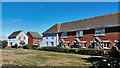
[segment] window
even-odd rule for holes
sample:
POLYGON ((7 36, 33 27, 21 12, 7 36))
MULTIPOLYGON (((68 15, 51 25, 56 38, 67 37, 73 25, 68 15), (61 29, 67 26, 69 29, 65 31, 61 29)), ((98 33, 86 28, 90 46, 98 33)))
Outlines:
POLYGON ((26 38, 27 37, 24 37, 24 41, 26 38))
POLYGON ((19 37, 19 41, 21 38, 22 37, 19 37))
POLYGON ((48 42, 46 42, 47 47, 48 46, 48 42))
POLYGON ((104 35, 105 33, 105 29, 103 28, 98 28, 100 29, 95 29, 95 35, 104 35))
POLYGON ((67 36, 67 34, 68 33, 65 32, 61 33, 61 37, 64 38, 68 37, 67 36))
POLYGON ((86 42, 82 43, 83 47, 84 48, 86 48, 86 42))
POLYGON ((52 36, 51 39, 54 39, 54 36, 52 36))
POLYGON ((12 42, 9 44, 12 45, 12 42))
POLYGON ((76 31, 76 36, 79 37, 83 36, 83 31, 76 31))
POLYGON ((104 42, 104 48, 109 48, 109 42, 104 42))
POLYGON ((48 39, 48 36, 46 36, 46 39, 48 39))
POLYGON ((86 48, 86 41, 82 41, 82 47, 85 48, 86 48))
POLYGON ((54 46, 54 42, 51 42, 51 45, 54 46))

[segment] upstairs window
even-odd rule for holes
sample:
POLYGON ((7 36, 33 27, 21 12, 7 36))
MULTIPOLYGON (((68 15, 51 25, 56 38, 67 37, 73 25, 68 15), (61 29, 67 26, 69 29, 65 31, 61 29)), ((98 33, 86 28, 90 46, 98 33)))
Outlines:
POLYGON ((63 32, 62 34, 61 32, 61 37, 64 38, 68 37, 67 36, 67 32, 63 32))
POLYGON ((95 35, 105 35, 105 29, 103 28, 98 28, 100 29, 95 29, 95 35))
POLYGON ((48 36, 46 36, 46 39, 48 39, 48 36))
POLYGON ((24 41, 26 38, 27 37, 24 37, 24 41))
POLYGON ((54 36, 52 36, 51 39, 54 39, 54 36))
POLYGON ((76 36, 78 37, 82 37, 83 35, 83 31, 76 31, 76 36))
POLYGON ((22 37, 19 37, 19 41, 21 38, 22 37))

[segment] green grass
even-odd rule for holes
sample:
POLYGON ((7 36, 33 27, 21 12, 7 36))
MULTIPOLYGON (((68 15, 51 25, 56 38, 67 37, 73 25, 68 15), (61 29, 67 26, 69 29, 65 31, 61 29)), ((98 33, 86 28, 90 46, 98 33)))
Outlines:
POLYGON ((87 61, 87 60, 81 58, 88 58, 92 56, 88 55, 84 55, 74 54, 62 53, 54 52, 44 51, 32 50, 16 49, 6 50, 8 49, 2 51, 2 55, 3 59, 2 60, 2 64, 6 65, 8 64, 12 65, 27 66, 81 66, 85 65, 88 66, 92 63, 88 62, 87 61))

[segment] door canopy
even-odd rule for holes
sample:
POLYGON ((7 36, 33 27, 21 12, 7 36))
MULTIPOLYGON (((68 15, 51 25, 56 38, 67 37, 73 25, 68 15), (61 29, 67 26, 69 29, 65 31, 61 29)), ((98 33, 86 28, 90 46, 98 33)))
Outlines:
POLYGON ((80 42, 79 38, 75 38, 72 42, 72 44, 79 43, 80 43, 80 42))

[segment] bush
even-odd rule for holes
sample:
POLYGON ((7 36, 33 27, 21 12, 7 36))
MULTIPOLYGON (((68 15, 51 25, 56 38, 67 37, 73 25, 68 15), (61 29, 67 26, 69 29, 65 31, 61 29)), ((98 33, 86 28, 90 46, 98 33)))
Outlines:
POLYGON ((34 50, 38 48, 38 45, 34 45, 33 44, 32 49, 34 49, 34 50))
POLYGON ((47 46, 46 47, 42 47, 41 50, 48 51, 52 51, 59 52, 63 52, 64 48, 60 47, 47 46))
POLYGON ((118 58, 120 59, 120 52, 115 48, 117 47, 112 47, 112 49, 108 50, 107 55, 107 56, 111 57, 118 58))
POLYGON ((5 48, 7 43, 6 41, 2 41, 3 48, 5 48))
POLYGON ((27 45, 23 46, 23 49, 31 49, 31 46, 29 44, 25 44, 27 45))
POLYGON ((16 42, 15 47, 17 50, 18 45, 16 42))
POLYGON ((89 55, 102 56, 104 53, 104 51, 102 50, 88 49, 84 49, 72 48, 67 48, 57 47, 49 46, 45 46, 47 47, 43 47, 40 49, 38 50, 49 51, 60 52, 67 53, 71 53, 78 54, 89 55))
POLYGON ((79 54, 88 55, 101 56, 105 53, 103 52, 105 51, 101 50, 89 49, 80 49, 78 52, 79 54))

